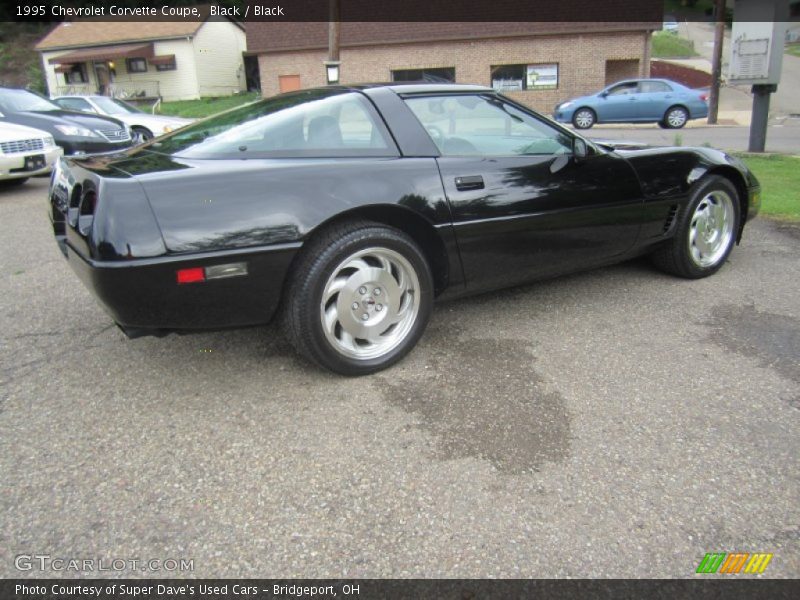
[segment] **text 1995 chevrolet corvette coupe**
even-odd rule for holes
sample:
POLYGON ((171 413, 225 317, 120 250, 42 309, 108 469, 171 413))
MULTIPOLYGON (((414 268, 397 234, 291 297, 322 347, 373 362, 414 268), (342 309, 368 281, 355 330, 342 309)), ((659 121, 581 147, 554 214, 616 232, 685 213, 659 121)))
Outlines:
POLYGON ((416 344, 427 325, 434 299, 484 291, 649 254, 658 267, 682 277, 697 278, 712 274, 722 266, 760 202, 759 183, 740 161, 714 149, 664 148, 623 149, 593 143, 485 87, 461 85, 413 84, 322 88, 283 94, 214 116, 120 154, 61 160, 52 177, 50 196, 54 233, 69 263, 119 325, 130 336, 267 323, 278 313, 288 338, 302 355, 336 372, 352 375, 370 373, 396 362, 416 344))

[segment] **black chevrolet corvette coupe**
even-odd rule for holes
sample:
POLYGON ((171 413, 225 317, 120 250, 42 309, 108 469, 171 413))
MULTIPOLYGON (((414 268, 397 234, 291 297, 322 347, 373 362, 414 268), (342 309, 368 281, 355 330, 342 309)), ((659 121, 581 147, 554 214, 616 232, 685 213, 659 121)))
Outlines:
POLYGON ((428 322, 434 299, 486 291, 649 254, 657 266, 678 276, 699 279, 721 268, 748 221, 759 211, 760 189, 757 180, 739 160, 710 148, 625 148, 593 143, 484 86, 411 84, 328 87, 278 95, 209 118, 119 154, 61 160, 51 179, 50 200, 54 234, 70 265, 129 337, 266 323, 278 314, 289 339, 302 355, 338 373, 353 375, 371 373, 397 361, 417 343, 428 322))

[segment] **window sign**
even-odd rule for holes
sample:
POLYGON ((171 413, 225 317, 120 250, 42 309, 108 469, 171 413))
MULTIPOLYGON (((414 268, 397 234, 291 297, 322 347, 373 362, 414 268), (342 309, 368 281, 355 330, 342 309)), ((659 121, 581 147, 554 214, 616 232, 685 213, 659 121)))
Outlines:
POLYGON ((545 64, 541 65, 527 65, 527 90, 543 90, 556 89, 558 84, 558 64, 545 64))

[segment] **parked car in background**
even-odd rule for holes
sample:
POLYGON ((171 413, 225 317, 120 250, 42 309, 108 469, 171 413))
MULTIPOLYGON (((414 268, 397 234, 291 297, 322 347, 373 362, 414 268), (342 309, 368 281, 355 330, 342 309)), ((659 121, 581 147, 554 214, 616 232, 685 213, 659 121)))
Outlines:
POLYGON ((74 96, 60 96, 53 98, 53 102, 65 109, 99 114, 113 117, 125 123, 130 127, 135 143, 140 143, 170 132, 193 122, 193 119, 156 115, 149 114, 130 104, 118 99, 100 95, 74 96))
POLYGON ((486 87, 442 84, 409 84, 384 86, 333 86, 278 95, 219 114, 121 153, 60 160, 50 184, 52 231, 69 264, 129 337, 259 324, 278 316, 291 343, 305 357, 339 373, 358 376, 387 367, 410 351, 424 331, 435 299, 487 291, 649 254, 660 269, 687 278, 707 277, 720 269, 760 205, 760 184, 741 161, 711 148, 641 148, 626 150, 588 140, 486 87))
POLYGON ((670 15, 665 15, 664 20, 662 26, 662 30, 670 33, 677 34, 679 31, 679 25, 677 20, 674 16, 670 15))
POLYGON ((25 182, 29 177, 49 173, 55 161, 63 154, 63 150, 55 144, 53 136, 46 132, 32 128, 0 121, 0 186, 19 185, 25 182))
POLYGON ((641 123, 654 122, 665 128, 681 128, 691 119, 706 118, 708 113, 707 90, 693 90, 676 82, 665 79, 637 79, 618 82, 595 94, 579 97, 560 103, 555 107, 553 116, 556 121, 573 124, 577 129, 587 129, 598 123, 641 123))
POLYGON ((65 110, 48 99, 27 90, 0 87, 0 123, 14 123, 42 130, 50 134, 67 155, 110 152, 125 149, 133 145, 130 130, 123 122, 109 117, 65 110))

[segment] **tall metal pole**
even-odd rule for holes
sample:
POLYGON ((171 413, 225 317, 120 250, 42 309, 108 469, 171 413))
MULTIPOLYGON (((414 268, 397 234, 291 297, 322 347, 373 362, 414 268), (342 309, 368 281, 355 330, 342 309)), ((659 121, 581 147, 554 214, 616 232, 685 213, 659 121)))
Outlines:
POLYGON ((750 152, 764 152, 766 140, 769 114, 770 94, 776 91, 778 85, 752 85, 753 101, 750 132, 748 150, 750 152))
POLYGON ((716 20, 714 38, 714 45, 712 59, 712 65, 711 84, 709 98, 709 106, 707 124, 717 124, 720 90, 721 70, 725 23, 725 0, 716 0, 715 7, 715 16, 716 20))

